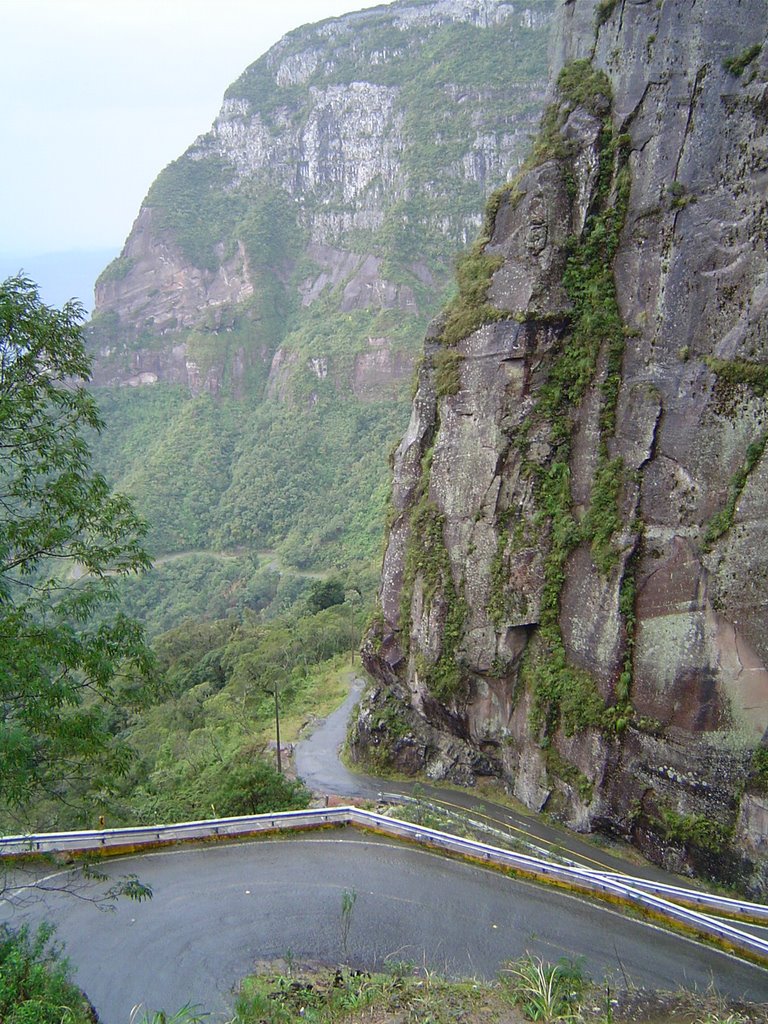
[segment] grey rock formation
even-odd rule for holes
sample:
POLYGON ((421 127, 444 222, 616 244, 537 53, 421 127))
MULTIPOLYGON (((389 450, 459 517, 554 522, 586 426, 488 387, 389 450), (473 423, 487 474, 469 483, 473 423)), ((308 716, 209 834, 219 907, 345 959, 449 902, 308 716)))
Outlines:
POLYGON ((762 0, 600 3, 573 0, 562 7, 553 50, 563 72, 529 169, 496 205, 484 257, 497 257, 487 293, 492 315, 453 350, 459 380, 439 396, 444 351, 438 322, 429 338, 411 425, 396 455, 392 524, 382 578, 380 615, 365 644, 366 661, 378 684, 361 711, 355 749, 464 783, 479 774, 497 775, 527 805, 550 809, 575 829, 602 829, 628 838, 661 863, 763 890, 766 885, 766 730, 768 726, 766 504, 768 498, 766 300, 768 10, 762 0))
MULTIPOLYGON (((329 358, 330 374, 365 398, 398 393, 410 370, 426 319, 435 313, 449 283, 453 253, 475 237, 485 196, 517 171, 540 112, 546 80, 547 42, 555 0, 531 0, 523 5, 503 0, 399 0, 385 7, 336 18, 292 32, 246 70, 229 89, 213 126, 159 176, 146 198, 123 251, 97 282, 93 335, 97 383, 181 382, 196 390, 217 391, 224 375, 225 355, 203 366, 188 338, 189 331, 203 331, 214 348, 219 337, 222 351, 237 348, 237 365, 269 365, 278 347, 301 348, 304 342, 286 336, 303 328, 320 304, 328 317, 361 311, 374 316, 391 311, 411 318, 415 328, 407 335, 408 367, 404 367, 402 319, 392 318, 401 336, 397 354, 372 359, 362 330, 342 371, 329 358)), ((291 388, 277 388, 271 379, 269 393, 287 395, 291 388)), ((284 351, 279 361, 285 375, 290 361, 284 351)), ((304 367, 303 353, 291 365, 304 367)))

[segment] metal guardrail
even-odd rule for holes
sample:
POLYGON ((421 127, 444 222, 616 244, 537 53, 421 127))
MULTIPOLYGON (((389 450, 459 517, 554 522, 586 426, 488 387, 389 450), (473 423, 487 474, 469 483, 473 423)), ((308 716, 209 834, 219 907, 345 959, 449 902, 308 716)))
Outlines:
MULTIPOLYGON (((660 896, 674 903, 679 902, 687 906, 732 917, 745 919, 758 924, 765 921, 768 926, 768 906, 703 891, 676 886, 647 879, 633 877, 633 887, 660 896)), ((553 856, 547 849, 526 841, 521 844, 536 856, 540 854, 545 860, 579 869, 578 862, 559 854, 553 856)), ((402 794, 391 794, 383 793, 383 797, 391 802, 403 802, 409 804, 425 804, 429 807, 436 807, 450 818, 457 816, 445 811, 443 807, 402 794)), ((474 828, 501 837, 505 836, 501 830, 489 827, 483 822, 464 817, 464 821, 474 828)), ((595 876, 622 881, 630 877, 625 873, 589 869, 595 876)))
MULTIPOLYGON (((735 917, 743 917, 755 922, 765 921, 768 925, 768 906, 745 900, 736 899, 712 893, 675 886, 650 880, 634 878, 633 883, 634 887, 660 896, 674 902, 680 901, 685 904, 735 917)), ((612 879, 627 878, 623 875, 605 872, 605 877, 612 879)))
POLYGON ((579 889, 597 896, 630 904, 673 922, 703 937, 715 940, 764 964, 768 964, 768 941, 672 901, 674 896, 687 901, 710 899, 708 906, 722 910, 722 903, 740 905, 751 918, 768 917, 768 907, 659 884, 635 878, 550 862, 544 859, 503 849, 353 807, 341 807, 131 828, 7 837, 0 839, 0 857, 22 857, 39 854, 96 851, 121 851, 185 841, 244 836, 279 831, 350 825, 439 849, 496 867, 509 868, 540 880, 579 889), (651 888, 666 891, 669 898, 656 894, 651 888))
POLYGON ((159 825, 86 831, 14 836, 0 838, 0 856, 27 856, 36 854, 118 850, 210 838, 247 835, 286 829, 303 829, 320 826, 349 824, 347 808, 281 812, 270 815, 257 815, 159 825))
MULTIPOLYGON (((394 821, 369 812, 350 808, 351 823, 366 827, 379 829, 381 820, 388 822, 387 832, 438 847, 495 865, 522 871, 542 880, 579 888, 597 895, 620 900, 670 920, 706 937, 715 939, 768 964, 768 940, 752 935, 724 922, 718 921, 703 912, 680 906, 671 901, 644 891, 635 883, 644 881, 630 876, 611 876, 607 873, 552 863, 532 856, 502 849, 405 822, 394 821)), ((767 914, 768 908, 762 908, 767 914)))

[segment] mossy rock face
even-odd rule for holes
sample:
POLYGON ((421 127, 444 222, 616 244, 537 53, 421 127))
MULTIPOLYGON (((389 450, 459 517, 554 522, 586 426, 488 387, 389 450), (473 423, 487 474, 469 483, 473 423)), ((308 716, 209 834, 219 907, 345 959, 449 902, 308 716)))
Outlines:
MULTIPOLYGON (((493 197, 474 259, 476 268, 490 269, 481 256, 502 257, 473 300, 485 323, 465 321, 466 338, 450 339, 462 362, 433 409, 431 459, 420 484, 440 513, 451 579, 467 605, 462 637, 455 651, 471 683, 460 719, 441 718, 439 709, 412 701, 413 713, 430 728, 452 734, 441 742, 498 742, 506 784, 534 807, 550 804, 565 821, 619 832, 662 860, 671 848, 678 867, 749 884, 762 877, 753 815, 737 822, 751 755, 767 728, 768 650, 759 624, 768 596, 764 558, 768 348, 760 295, 765 259, 754 248, 765 201, 750 170, 758 156, 765 71, 756 53, 741 74, 711 62, 712 46, 740 55, 768 30, 768 10, 756 0, 736 26, 721 5, 685 12, 673 27, 668 8, 645 5, 601 6, 593 58, 594 23, 585 36, 576 5, 563 6, 557 48, 566 61, 527 166, 513 185, 493 197), (718 256, 723 224, 736 261, 725 267, 718 256), (518 324, 517 347, 493 347, 489 340, 512 336, 518 324), (532 551, 538 590, 521 569, 532 551), (685 79, 688 100, 679 109, 671 97, 685 79), (737 850, 747 832, 752 836, 748 857, 737 850), (627 810, 647 795, 635 818, 627 810)), ((419 667, 402 661, 398 672, 407 689, 419 667)), ((427 618, 409 625, 427 640, 427 618)))

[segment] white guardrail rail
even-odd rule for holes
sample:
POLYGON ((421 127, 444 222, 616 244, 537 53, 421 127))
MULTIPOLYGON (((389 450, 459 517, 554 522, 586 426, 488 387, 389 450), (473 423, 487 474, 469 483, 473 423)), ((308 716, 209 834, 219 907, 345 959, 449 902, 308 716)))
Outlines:
POLYGON ((743 916, 755 921, 768 920, 768 906, 662 884, 638 878, 554 863, 541 858, 507 850, 353 807, 340 807, 131 828, 16 836, 0 838, 0 857, 26 857, 50 853, 117 852, 188 841, 255 835, 277 831, 300 830, 331 826, 351 826, 388 835, 479 861, 493 867, 507 868, 549 883, 576 888, 599 897, 636 906, 768 966, 768 939, 746 932, 703 911, 743 916))

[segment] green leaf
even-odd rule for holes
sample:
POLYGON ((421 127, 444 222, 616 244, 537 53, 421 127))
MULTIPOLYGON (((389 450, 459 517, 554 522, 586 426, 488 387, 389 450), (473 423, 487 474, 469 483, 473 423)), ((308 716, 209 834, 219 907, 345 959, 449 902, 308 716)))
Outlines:
POLYGON ((150 564, 141 542, 147 528, 126 497, 112 494, 103 476, 93 471, 86 433, 104 427, 95 402, 86 388, 90 367, 82 336, 83 308, 70 302, 61 311, 44 306, 33 282, 17 276, 0 284, 0 752, 0 805, 21 808, 42 790, 51 790, 62 780, 123 771, 127 760, 107 728, 106 711, 121 680, 129 675, 146 684, 152 681, 152 661, 139 626, 116 608, 116 578, 145 570, 150 564))

